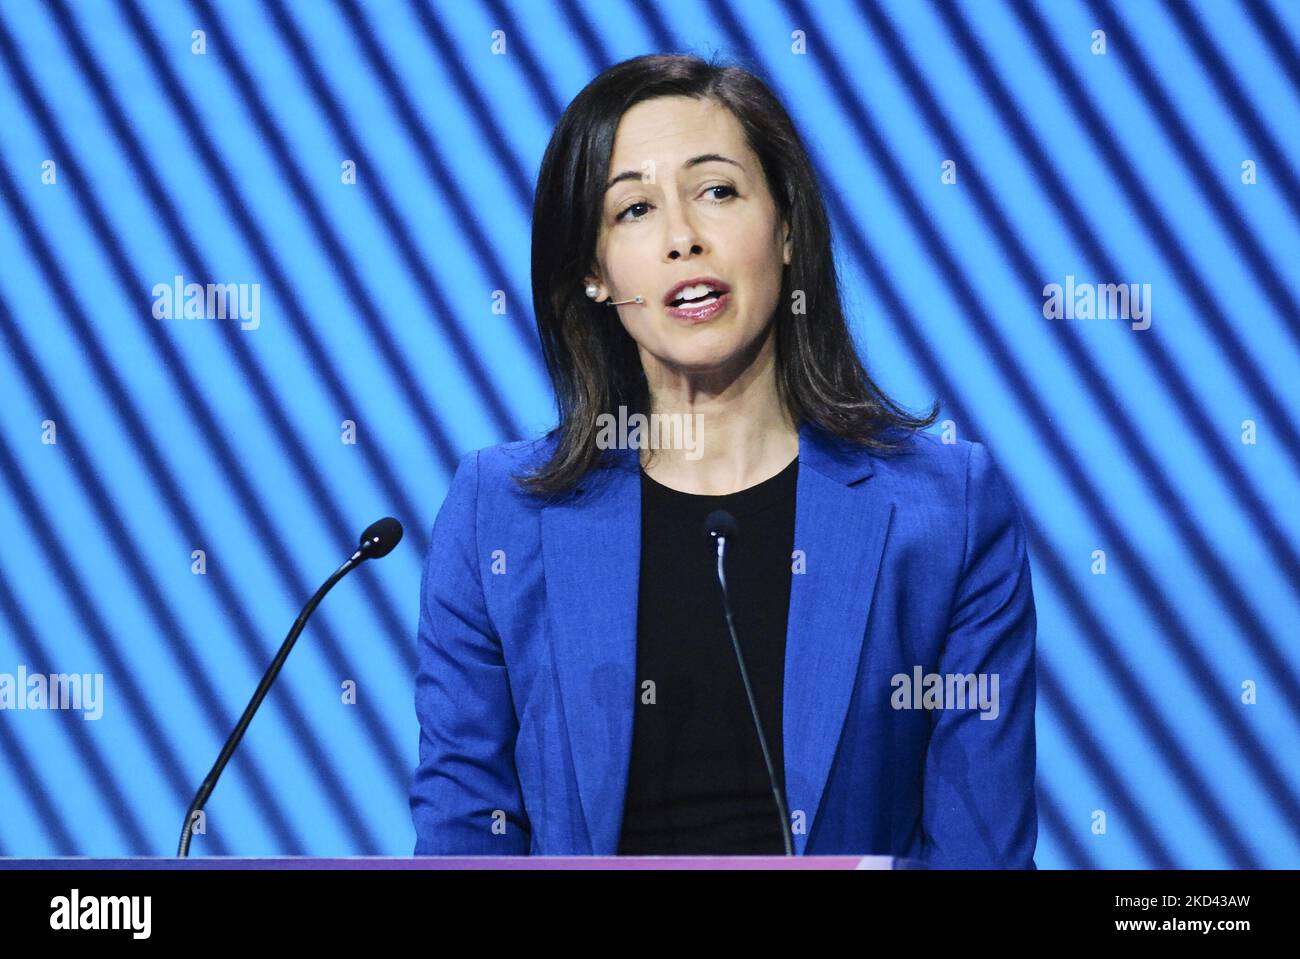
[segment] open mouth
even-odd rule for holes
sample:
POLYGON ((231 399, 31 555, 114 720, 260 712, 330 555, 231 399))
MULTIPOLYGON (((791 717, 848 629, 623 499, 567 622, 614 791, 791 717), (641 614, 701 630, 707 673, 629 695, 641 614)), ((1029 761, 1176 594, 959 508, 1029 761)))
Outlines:
POLYGON ((723 298, 731 290, 728 285, 715 277, 704 276, 682 282, 666 295, 663 302, 670 309, 683 309, 690 310, 705 307, 723 298))
POLYGON ((670 305, 675 308, 690 306, 698 306, 713 302, 719 298, 720 294, 715 291, 711 291, 692 298, 679 297, 671 301, 670 305))
POLYGON ((667 315, 677 321, 693 324, 700 323, 713 319, 728 308, 731 301, 731 292, 725 291, 712 293, 693 298, 681 298, 680 305, 669 304, 665 308, 667 315))

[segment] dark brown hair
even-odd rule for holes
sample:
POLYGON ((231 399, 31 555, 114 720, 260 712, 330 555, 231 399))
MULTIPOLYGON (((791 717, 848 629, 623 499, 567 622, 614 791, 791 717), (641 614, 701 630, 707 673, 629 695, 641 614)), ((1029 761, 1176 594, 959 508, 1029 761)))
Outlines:
POLYGON ((602 451, 597 447, 598 417, 626 405, 628 412, 648 412, 649 398, 636 344, 606 306, 584 296, 584 279, 593 263, 616 129, 624 113, 637 103, 657 97, 679 96, 716 101, 733 112, 759 161, 780 215, 791 225, 792 263, 784 269, 774 331, 778 390, 794 421, 808 420, 843 440, 885 452, 898 446, 897 432, 924 429, 938 418, 937 402, 926 416, 912 416, 886 396, 865 371, 843 314, 829 222, 817 178, 802 141, 784 107, 763 81, 743 67, 708 62, 694 55, 656 54, 628 59, 602 72, 579 93, 561 116, 542 160, 535 193, 532 241, 532 279, 534 308, 546 366, 555 391, 559 422, 546 436, 559 439, 547 463, 517 480, 524 488, 541 494, 567 491, 599 461, 602 451), (802 313, 790 308, 796 289, 804 294, 802 313))

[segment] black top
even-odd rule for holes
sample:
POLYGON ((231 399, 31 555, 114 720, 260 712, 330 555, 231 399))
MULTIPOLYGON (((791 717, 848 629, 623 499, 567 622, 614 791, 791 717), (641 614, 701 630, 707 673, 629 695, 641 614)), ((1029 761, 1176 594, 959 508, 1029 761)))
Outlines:
POLYGON ((717 508, 733 513, 738 530, 726 548, 725 571, 734 622, 780 789, 784 790, 782 711, 785 646, 791 579, 798 458, 779 474, 755 486, 727 495, 699 495, 672 490, 642 473, 642 524, 633 741, 619 850, 619 855, 782 854, 784 849, 777 810, 725 618, 717 570, 716 545, 703 529, 706 516, 717 508))

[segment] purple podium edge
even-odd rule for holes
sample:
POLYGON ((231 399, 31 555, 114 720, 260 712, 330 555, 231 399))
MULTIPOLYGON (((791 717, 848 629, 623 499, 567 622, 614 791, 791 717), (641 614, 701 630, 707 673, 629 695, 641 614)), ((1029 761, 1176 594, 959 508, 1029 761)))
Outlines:
POLYGON ((32 859, 0 857, 0 870, 364 870, 593 870, 728 870, 747 869, 770 870, 865 870, 924 869, 924 864, 916 860, 882 856, 843 855, 839 856, 705 856, 683 857, 624 856, 448 857, 427 856, 407 857, 198 857, 182 859, 174 857, 103 858, 83 857, 59 857, 32 859))

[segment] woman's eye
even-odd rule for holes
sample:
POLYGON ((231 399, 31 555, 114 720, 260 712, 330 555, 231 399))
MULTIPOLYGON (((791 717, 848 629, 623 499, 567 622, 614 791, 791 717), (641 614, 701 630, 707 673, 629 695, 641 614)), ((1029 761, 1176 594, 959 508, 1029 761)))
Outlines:
MULTIPOLYGON (((623 220, 630 211, 639 207, 645 207, 649 205, 644 202, 638 202, 632 204, 627 207, 616 216, 616 220, 623 220)), ((631 219, 638 219, 641 217, 634 217, 631 219)))
MULTIPOLYGON (((640 219, 644 216, 627 216, 630 212, 640 207, 650 207, 649 202, 639 201, 626 207, 615 216, 616 221, 640 219)), ((738 195, 735 189, 729 185, 719 184, 704 189, 704 193, 708 194, 718 190, 726 191, 726 195, 720 199, 715 197, 712 202, 718 205, 731 196, 738 195)))

